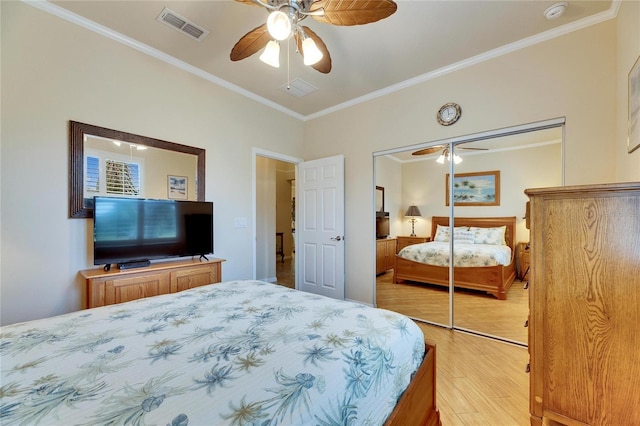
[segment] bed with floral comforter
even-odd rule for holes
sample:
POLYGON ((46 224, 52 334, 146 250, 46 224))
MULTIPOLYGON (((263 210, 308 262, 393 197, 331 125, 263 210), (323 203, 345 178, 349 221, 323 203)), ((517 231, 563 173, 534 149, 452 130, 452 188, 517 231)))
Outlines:
MULTIPOLYGON (((511 248, 505 245, 454 243, 453 267, 476 267, 502 265, 508 265, 511 261, 511 248)), ((398 254, 400 257, 422 263, 439 266, 448 267, 449 265, 450 249, 449 242, 428 242, 408 246, 403 248, 398 254)))
POLYGON ((421 330, 408 318, 392 312, 297 291, 259 281, 229 281, 172 294, 72 313, 56 317, 1 327, 1 351, 0 424, 131 425, 326 425, 349 424, 375 425, 384 423, 422 360, 425 344, 421 330))
POLYGON ((393 283, 399 283, 406 281, 449 287, 450 240, 453 239, 453 283, 454 287, 486 292, 502 300, 506 300, 508 291, 512 284, 516 274, 514 250, 516 239, 516 217, 455 217, 453 231, 449 226, 449 217, 433 216, 431 227, 431 242, 408 246, 395 256, 393 283))

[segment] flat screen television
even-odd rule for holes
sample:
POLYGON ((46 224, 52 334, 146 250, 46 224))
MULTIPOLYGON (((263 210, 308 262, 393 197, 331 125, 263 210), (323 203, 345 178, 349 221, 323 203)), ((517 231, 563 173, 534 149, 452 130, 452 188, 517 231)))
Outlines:
POLYGON ((121 269, 148 265, 150 260, 156 259, 185 256, 205 256, 213 252, 213 202, 206 202, 110 197, 94 197, 94 265, 105 264, 105 270, 109 270, 111 265, 115 263, 121 269))
POLYGON ((376 238, 378 239, 387 238, 389 234, 389 212, 376 212, 376 238))

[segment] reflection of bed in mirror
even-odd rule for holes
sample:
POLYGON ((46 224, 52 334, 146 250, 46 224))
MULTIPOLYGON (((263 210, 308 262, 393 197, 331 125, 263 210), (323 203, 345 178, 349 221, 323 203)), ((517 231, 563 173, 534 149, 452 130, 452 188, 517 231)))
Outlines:
MULTIPOLYGON (((504 246, 499 248, 506 250, 504 264, 497 261, 491 266, 455 266, 454 271, 454 287, 484 291, 502 300, 507 299, 507 293, 516 275, 515 258, 515 233, 516 221, 515 217, 506 217, 466 218, 460 217, 454 218, 454 226, 462 232, 468 231, 467 235, 462 234, 453 250, 462 253, 463 249, 470 250, 475 247, 479 248, 488 244, 462 244, 463 238, 467 237, 478 229, 484 230, 504 227, 504 246)), ((403 280, 445 286, 449 287, 449 266, 425 263, 410 259, 415 257, 407 253, 408 249, 420 249, 420 247, 409 246, 401 251, 395 258, 394 273, 394 284, 403 280)), ((449 227, 449 217, 432 216, 431 240, 436 244, 448 246, 448 242, 436 235, 437 228, 449 227)), ((422 246, 423 251, 430 243, 424 243, 416 246, 422 246)), ((458 263, 458 258, 454 256, 454 262, 458 263)), ((444 257, 448 259, 448 251, 444 257)), ((465 256, 469 257, 468 252, 465 256)), ((456 237, 454 233, 454 242, 456 237)))

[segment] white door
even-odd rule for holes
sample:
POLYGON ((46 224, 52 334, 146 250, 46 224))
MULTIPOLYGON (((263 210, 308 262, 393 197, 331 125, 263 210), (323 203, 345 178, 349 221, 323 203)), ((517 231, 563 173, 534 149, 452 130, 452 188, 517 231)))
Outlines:
POLYGON ((296 269, 298 276, 298 289, 338 299, 344 299, 344 157, 340 155, 298 164, 298 173, 296 182, 298 197, 298 214, 296 218, 296 231, 298 239, 296 251, 298 264, 296 269))

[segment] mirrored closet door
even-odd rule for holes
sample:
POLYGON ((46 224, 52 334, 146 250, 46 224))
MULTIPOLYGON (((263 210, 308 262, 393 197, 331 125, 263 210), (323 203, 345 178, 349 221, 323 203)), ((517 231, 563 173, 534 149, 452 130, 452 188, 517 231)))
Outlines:
POLYGON ((394 310, 423 321, 482 334, 525 345, 527 341, 527 330, 524 326, 528 309, 527 277, 529 233, 524 219, 527 199, 523 189, 562 185, 562 120, 552 120, 533 127, 515 128, 500 132, 488 132, 465 140, 443 141, 374 155, 374 173, 376 186, 384 187, 385 207, 389 224, 388 238, 376 240, 378 258, 381 245, 395 238, 396 253, 410 245, 400 256, 408 260, 398 259, 376 276, 376 306, 394 310), (450 251, 454 253, 453 260, 458 267, 448 267, 450 251), (455 217, 454 228, 450 227, 450 217, 455 217), (429 240, 438 244, 422 244, 429 240))

